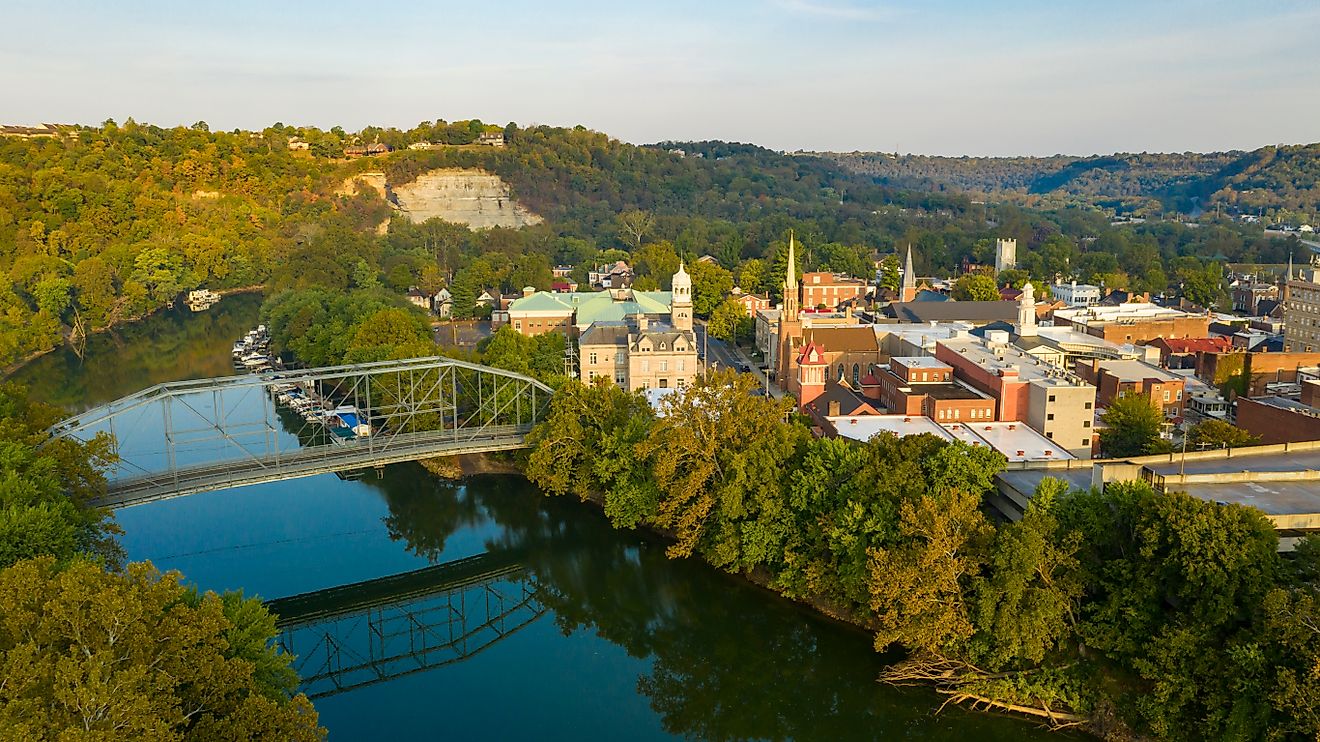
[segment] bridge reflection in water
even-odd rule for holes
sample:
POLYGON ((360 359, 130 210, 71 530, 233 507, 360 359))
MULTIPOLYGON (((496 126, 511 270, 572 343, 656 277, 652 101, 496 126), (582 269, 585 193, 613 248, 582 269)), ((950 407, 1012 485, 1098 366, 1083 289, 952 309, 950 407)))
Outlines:
POLYGON ((278 645, 296 658, 292 665, 302 679, 302 690, 313 700, 458 662, 479 653, 537 620, 548 611, 538 598, 539 588, 521 563, 521 553, 506 551, 487 553, 397 575, 267 601, 268 608, 277 615, 278 645))

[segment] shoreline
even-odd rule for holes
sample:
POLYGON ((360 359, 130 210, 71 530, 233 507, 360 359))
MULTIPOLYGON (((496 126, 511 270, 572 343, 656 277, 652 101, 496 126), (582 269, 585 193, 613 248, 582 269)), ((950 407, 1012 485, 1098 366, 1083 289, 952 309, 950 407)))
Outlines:
MULTIPOLYGON (((61 342, 47 349, 32 352, 12 362, 0 369, 0 382, 6 381, 15 373, 37 359, 71 345, 71 331, 62 333, 61 342)), ((86 336, 105 334, 118 328, 135 324, 176 306, 174 302, 170 304, 157 307, 141 314, 120 318, 104 326, 94 327, 86 332, 86 336)), ((265 290, 265 284, 255 285, 218 290, 214 292, 222 297, 250 293, 259 293, 265 290)))
MULTIPOLYGON (((772 576, 764 569, 747 572, 731 572, 717 568, 695 554, 692 559, 730 580, 736 580, 818 619, 823 620, 870 638, 876 627, 845 608, 820 598, 788 596, 772 585, 772 576)), ((950 697, 939 708, 952 703, 965 711, 1006 715, 1028 722, 1035 722, 1048 729, 1055 730, 1071 728, 1099 739, 1088 727, 1093 720, 1048 709, 1019 705, 966 693, 956 693, 933 683, 919 683, 935 693, 950 697)), ((517 475, 530 483, 519 462, 494 459, 491 454, 478 453, 428 459, 418 461, 433 476, 460 482, 471 477, 491 475, 517 475)), ((647 540, 659 544, 673 543, 673 536, 653 527, 643 525, 629 530, 647 540)), ((603 515, 604 505, 600 498, 593 496, 576 500, 603 515)), ((902 652, 890 651, 876 655, 895 657, 888 665, 897 665, 907 657, 902 652)), ((878 678, 875 682, 886 682, 878 678)))

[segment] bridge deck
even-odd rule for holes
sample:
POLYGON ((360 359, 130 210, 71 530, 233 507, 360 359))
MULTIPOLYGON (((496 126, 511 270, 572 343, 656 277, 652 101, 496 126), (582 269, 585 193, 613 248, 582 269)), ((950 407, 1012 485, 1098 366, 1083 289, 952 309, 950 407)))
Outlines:
POLYGON ((116 479, 110 482, 105 496, 94 501, 95 506, 113 508, 128 507, 202 492, 411 461, 431 457, 518 449, 526 446, 525 436, 531 429, 530 425, 492 426, 477 430, 448 430, 396 435, 383 442, 370 437, 349 439, 339 443, 302 448, 266 456, 219 463, 178 468, 171 472, 116 479))

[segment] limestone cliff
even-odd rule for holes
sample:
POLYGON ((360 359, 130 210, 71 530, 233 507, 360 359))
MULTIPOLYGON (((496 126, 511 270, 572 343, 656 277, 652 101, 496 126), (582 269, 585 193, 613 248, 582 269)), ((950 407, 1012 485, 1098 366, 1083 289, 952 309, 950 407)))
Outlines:
POLYGON ((511 198, 508 186, 496 175, 475 169, 437 169, 420 175, 413 182, 390 187, 391 199, 401 213, 415 223, 438 217, 452 222, 465 224, 474 230, 499 226, 516 228, 541 222, 542 218, 519 205, 511 198))

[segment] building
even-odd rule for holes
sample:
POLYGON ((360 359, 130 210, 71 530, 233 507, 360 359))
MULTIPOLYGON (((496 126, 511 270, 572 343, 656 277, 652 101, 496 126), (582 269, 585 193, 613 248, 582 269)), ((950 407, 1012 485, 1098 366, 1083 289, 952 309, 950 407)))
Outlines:
POLYGON ((997 273, 1016 268, 1016 239, 1012 238, 998 238, 996 242, 995 269, 997 273))
POLYGON ((590 383, 601 377, 608 378, 622 388, 631 391, 654 389, 682 388, 692 384, 699 371, 695 339, 690 330, 681 330, 666 322, 652 322, 645 314, 639 314, 626 321, 602 321, 593 323, 579 338, 580 375, 583 382, 590 383))
POLYGON ((1082 379, 1095 386, 1097 403, 1105 408, 1121 395, 1138 394, 1145 397, 1169 419, 1183 418, 1185 382, 1182 377, 1152 365, 1134 360, 1094 360, 1087 364, 1079 364, 1078 371, 1082 379))
POLYGON ((1205 384, 1218 388, 1235 377, 1246 377, 1246 396, 1254 397, 1276 393, 1270 390, 1278 385, 1298 384, 1307 377, 1308 372, 1320 365, 1320 353, 1282 352, 1232 352, 1215 354, 1205 353, 1198 354, 1197 374, 1205 384))
POLYGON ((410 304, 416 306, 429 312, 432 308, 432 296, 429 294, 414 287, 410 289, 406 294, 406 298, 410 304))
MULTIPOLYGON (((672 291, 635 291, 629 288, 587 292, 558 293, 546 291, 537 291, 528 293, 512 302, 508 308, 509 322, 521 334, 532 336, 547 332, 561 332, 571 339, 577 337, 594 322, 607 321, 622 321, 635 315, 646 315, 656 321, 669 321, 674 304, 672 291)), ((691 312, 689 301, 685 319, 690 330, 691 312)))
POLYGON ((1159 364, 1166 369, 1198 369, 1198 360, 1204 353, 1215 354, 1232 352, 1234 344, 1231 338, 1220 336, 1202 338, 1157 338, 1147 344, 1160 350, 1159 364))
POLYGON ((1072 374, 1048 364, 1005 342, 966 337, 937 342, 935 357, 953 368, 955 378, 996 400, 996 420, 1007 422, 1024 422, 1078 458, 1090 458, 1094 443, 1095 387, 1072 374))
POLYGON ((866 281, 827 272, 808 272, 803 275, 801 285, 800 306, 806 308, 834 308, 846 301, 866 296, 871 286, 866 281))
POLYGON ((605 288, 625 288, 631 286, 634 276, 632 269, 625 261, 620 260, 612 264, 594 266, 588 273, 588 281, 592 288, 598 289, 605 288))
POLYGON ((914 301, 889 303, 883 310, 886 317, 904 322, 923 323, 937 322, 964 321, 981 324, 998 321, 1012 322, 1016 320, 1018 315, 1018 302, 1012 301, 914 301))
POLYGON ((1054 310, 1052 314, 1055 326, 1069 326, 1074 330, 1117 343, 1144 343, 1159 338, 1200 338, 1209 336, 1210 314, 1190 313, 1145 302, 1107 306, 1102 304, 1086 307, 1054 310))
POLYGON ((1234 311, 1240 312, 1250 315, 1256 315, 1262 302, 1269 300, 1278 300, 1280 293, 1278 284, 1252 281, 1245 281, 1233 287, 1231 291, 1231 298, 1234 311))
POLYGON ((388 145, 377 142, 367 145, 352 145, 344 149, 344 156, 348 159, 354 159, 362 157, 383 155, 388 153, 392 150, 388 145))
POLYGON ((755 318, 759 311, 769 311, 771 306, 771 302, 768 295, 760 295, 748 293, 744 293, 731 297, 741 305, 746 316, 755 318))
POLYGON ((778 369, 779 331, 779 323, 782 312, 778 309, 763 309, 756 312, 754 316, 754 331, 756 347, 765 361, 767 368, 773 370, 778 369))
POLYGON ((1320 269, 1313 265, 1302 269, 1298 278, 1290 277, 1285 286, 1284 307, 1284 351, 1307 352, 1320 351, 1320 269))
POLYGON ((1100 302, 1101 296, 1101 290, 1098 286, 1087 284, 1078 284, 1075 280, 1067 284, 1057 283, 1050 287, 1053 298, 1069 306, 1092 306, 1100 302))
POLYGON ((808 404, 803 406, 803 412, 812 419, 816 427, 826 431, 830 425, 828 418, 842 415, 856 417, 882 414, 881 409, 877 403, 867 398, 853 387, 845 383, 827 383, 825 389, 808 404))
POLYGON ((1316 399, 1317 382, 1311 381, 1303 384, 1302 400, 1294 400, 1279 396, 1251 397, 1238 397, 1236 404, 1235 424, 1260 439, 1261 444, 1274 444, 1307 441, 1320 441, 1320 410, 1315 406, 1320 400, 1316 399))
POLYGON ((447 288, 441 288, 432 298, 432 309, 440 319, 446 319, 452 316, 452 312, 453 302, 452 295, 447 288))
POLYGON ((59 127, 56 125, 43 123, 32 127, 16 125, 0 125, 0 136, 6 137, 27 139, 36 138, 51 138, 59 135, 59 127))
POLYGON ((960 441, 972 446, 986 446, 1004 455, 1010 463, 1019 465, 1032 462, 1064 462, 1075 459, 1066 449, 1023 424, 1013 422, 953 423, 942 425, 928 417, 891 414, 866 416, 832 416, 827 418, 829 434, 865 442, 878 435, 889 434, 901 437, 926 434, 951 442, 960 441))
POLYGON ((310 151, 311 147, 310 143, 296 136, 289 136, 287 140, 286 146, 288 150, 305 152, 310 151))
POLYGON ((891 357, 888 368, 877 370, 875 376, 878 381, 881 402, 890 413, 926 416, 941 424, 954 421, 982 422, 995 420, 996 402, 987 395, 953 380, 953 367, 933 357, 891 357))
POLYGON ((476 144, 501 148, 505 146, 506 142, 504 134, 500 132, 483 132, 476 138, 476 144))

